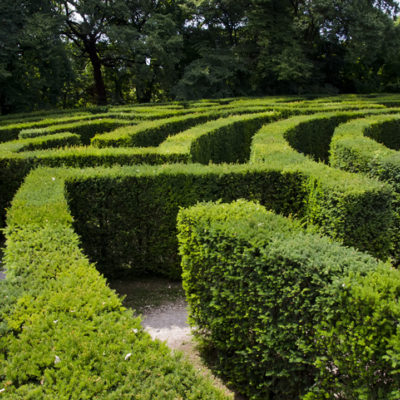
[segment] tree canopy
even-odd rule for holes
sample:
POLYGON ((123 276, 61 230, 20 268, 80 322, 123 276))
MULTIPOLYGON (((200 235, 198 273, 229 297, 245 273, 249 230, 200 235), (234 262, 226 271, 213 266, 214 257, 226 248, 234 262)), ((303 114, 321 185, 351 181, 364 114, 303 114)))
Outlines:
POLYGON ((243 95, 396 91, 400 90, 400 27, 397 20, 398 4, 393 0, 34 0, 2 0, 0 4, 0 107, 2 113, 29 110, 52 106, 69 107, 91 103, 99 104, 221 97, 243 95))

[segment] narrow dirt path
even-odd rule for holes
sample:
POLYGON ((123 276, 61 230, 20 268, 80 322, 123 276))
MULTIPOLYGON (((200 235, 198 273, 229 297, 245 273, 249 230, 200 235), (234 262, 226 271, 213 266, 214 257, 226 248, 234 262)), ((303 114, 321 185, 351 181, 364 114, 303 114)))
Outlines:
POLYGON ((143 319, 142 323, 145 329, 154 339, 158 339, 166 342, 171 349, 181 351, 188 360, 199 372, 212 379, 217 387, 223 390, 235 400, 245 400, 245 398, 235 393, 225 386, 223 382, 217 377, 212 372, 204 363, 198 351, 187 322, 187 305, 182 287, 180 282, 173 282, 162 279, 152 279, 154 278, 129 281, 125 280, 111 281, 109 285, 120 294, 126 296, 124 302, 125 306, 133 308, 137 314, 141 314, 143 319))

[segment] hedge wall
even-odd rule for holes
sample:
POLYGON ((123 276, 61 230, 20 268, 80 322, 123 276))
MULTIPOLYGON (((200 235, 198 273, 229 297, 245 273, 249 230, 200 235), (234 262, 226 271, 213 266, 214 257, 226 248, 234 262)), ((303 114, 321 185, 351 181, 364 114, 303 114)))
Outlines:
MULTIPOLYGON (((75 144, 77 138, 65 137, 60 133, 36 138, 26 139, 0 144, 0 204, 8 205, 23 179, 31 168, 39 165, 55 167, 61 166, 78 167, 110 166, 117 164, 123 165, 146 164, 157 164, 181 162, 190 162, 192 158, 190 151, 192 142, 202 135, 217 136, 214 142, 223 137, 218 133, 223 129, 227 130, 231 126, 236 125, 236 155, 242 147, 243 154, 247 152, 248 140, 242 143, 239 139, 248 138, 255 133, 256 129, 262 121, 267 122, 279 117, 280 113, 264 113, 238 117, 234 116, 205 124, 188 130, 177 136, 170 136, 160 147, 134 148, 107 148, 101 149, 93 147, 79 147, 59 149, 50 151, 29 151, 19 154, 15 153, 24 151, 24 145, 29 148, 52 147, 51 143, 60 145, 75 144)), ((140 124, 141 128, 136 130, 138 134, 143 135, 148 126, 140 124)), ((225 152, 227 162, 232 159, 234 155, 225 152)), ((163 129, 163 124, 159 122, 155 125, 159 131, 163 129)), ((0 223, 4 219, 4 213, 2 209, 0 223)))
POLYGON ((364 131, 364 135, 373 139, 391 149, 396 150, 400 150, 400 122, 399 115, 396 116, 380 123, 375 123, 368 127, 364 131))
POLYGON ((239 162, 243 163, 249 160, 251 140, 254 135, 262 125, 281 118, 281 113, 266 112, 247 115, 230 116, 226 118, 222 118, 199 125, 167 138, 158 148, 160 152, 167 153, 186 154, 188 162, 198 162, 203 164, 229 162, 239 162))
POLYGON ((3 124, 0 124, 0 142, 4 142, 17 139, 20 132, 25 129, 42 128, 48 127, 52 125, 61 124, 71 123, 81 121, 93 119, 97 118, 97 116, 84 114, 80 113, 76 113, 74 116, 70 116, 58 118, 52 118, 40 119, 35 121, 25 122, 21 122, 17 123, 14 121, 10 121, 5 126, 1 126, 3 124))
MULTIPOLYGON (((392 102, 392 97, 362 98, 344 96, 330 99, 281 98, 216 100, 149 106, 96 107, 75 112, 47 112, 0 118, 0 142, 29 134, 20 130, 36 128, 29 135, 46 135, 0 144, 0 201, 2 212, 30 170, 41 165, 62 166, 62 170, 37 170, 29 176, 17 196, 9 213, 6 258, 9 278, 1 284, 0 313, 0 391, 0 397, 15 398, 148 398, 223 398, 208 383, 200 379, 159 344, 153 344, 106 286, 80 251, 68 207, 74 212, 74 226, 82 237, 83 247, 108 275, 120 273, 160 273, 177 276, 180 270, 177 253, 176 218, 180 206, 194 205, 198 200, 233 200, 242 197, 259 201, 278 212, 295 217, 310 230, 320 230, 345 243, 386 259, 392 244, 392 187, 361 176, 356 176, 315 163, 310 158, 326 161, 327 147, 335 126, 340 122, 370 113, 394 113, 399 111, 375 103, 392 102), (53 147, 77 145, 78 139, 88 145, 93 135, 120 126, 133 125, 139 121, 139 125, 99 135, 92 142, 121 139, 121 145, 159 146, 140 148, 53 147), (175 162, 247 162, 250 154, 250 165, 191 165, 119 167, 115 164, 159 164, 175 162), (255 136, 250 147, 250 139, 262 124, 295 115, 303 116, 265 125, 255 136), (65 167, 101 166, 115 166, 111 169, 69 170, 65 167), (315 115, 323 109, 325 116, 315 115)), ((388 377, 387 363, 397 366, 397 338, 389 335, 380 341, 373 339, 392 330, 398 314, 393 313, 396 273, 381 265, 376 276, 364 274, 362 286, 350 276, 339 296, 331 284, 331 301, 325 310, 335 310, 314 327, 313 352, 302 352, 318 382, 306 395, 308 399, 333 398, 338 392, 347 398, 396 398, 397 375, 388 377), (362 374, 357 369, 355 360, 362 362, 362 374), (377 354, 382 357, 371 358, 370 348, 377 354), (313 353, 312 364, 306 358, 313 353)), ((299 378, 293 378, 292 387, 305 394, 299 378)), ((288 244, 292 236, 278 223, 288 244)), ((298 369, 305 382, 310 382, 310 375, 298 369)), ((337 262, 329 271, 338 271, 343 265, 337 262)), ((309 312, 306 302, 299 305, 299 309, 309 312)), ((287 393, 283 383, 277 389, 287 393)), ((300 250, 292 256, 302 258, 300 250)))
POLYGON ((361 172, 391 184, 396 194, 394 206, 396 212, 395 219, 395 223, 393 228, 392 249, 391 253, 395 263, 399 263, 400 257, 400 159, 400 153, 385 146, 372 139, 373 138, 390 146, 396 148, 397 137, 396 133, 399 126, 400 115, 395 115, 391 116, 385 116, 366 118, 362 120, 355 120, 341 126, 336 130, 331 145, 331 150, 330 163, 334 167, 353 172, 361 172))
POLYGON ((158 146, 170 136, 175 135, 180 132, 184 131, 194 126, 202 124, 208 121, 237 114, 249 113, 259 111, 259 109, 248 110, 247 108, 242 108, 221 110, 217 108, 207 112, 191 113, 190 115, 176 116, 167 119, 153 120, 143 122, 134 127, 124 127, 105 134, 97 135, 90 141, 93 146, 102 148, 107 147, 143 147, 158 146))
POLYGON ((107 286, 105 280, 81 252, 78 238, 72 228, 72 218, 68 211, 63 190, 63 179, 70 173, 64 170, 48 170, 40 169, 31 173, 13 201, 7 220, 5 260, 7 271, 7 279, 0 282, 0 386, 2 398, 13 399, 116 399, 128 398, 143 399, 197 399, 228 399, 177 354, 172 354, 165 344, 152 341, 149 335, 143 331, 138 318, 122 307, 121 300, 107 286))
MULTIPOLYGON (((303 198, 303 207, 296 207, 292 210, 285 206, 289 213, 294 212, 307 223, 320 226, 322 231, 346 243, 368 251, 380 257, 386 257, 391 246, 389 232, 391 223, 389 214, 390 200, 388 189, 375 184, 373 191, 369 189, 371 182, 365 179, 338 172, 309 161, 302 155, 289 148, 284 138, 285 132, 292 130, 298 125, 313 120, 314 116, 305 116, 287 120, 268 125, 255 136, 252 146, 251 162, 268 162, 267 172, 272 169, 302 175, 302 182, 299 190, 295 184, 295 198, 303 198), (274 147, 267 141, 264 145, 265 137, 273 137, 267 132, 272 132, 275 145, 284 147, 274 156, 274 147), (382 206, 377 214, 375 209, 377 202, 382 206)), ((6 152, 8 144, 0 146, 1 185, 0 198, 1 204, 8 204, 23 178, 31 168, 38 165, 57 166, 89 166, 121 164, 178 162, 196 160, 206 163, 210 161, 219 162, 247 161, 250 138, 261 124, 279 117, 280 113, 264 113, 245 116, 236 116, 209 122, 168 138, 159 148, 135 149, 107 149, 79 148, 42 152, 29 152, 18 155, 6 152), (230 146, 226 144, 227 135, 234 129, 230 146)), ((324 122, 326 117, 315 116, 314 126, 319 121, 324 122)), ((297 201, 284 196, 282 200, 291 204, 297 201)), ((259 196, 259 190, 254 189, 255 196, 259 196)), ((164 125, 158 124, 159 130, 164 125)), ((349 119, 352 114, 344 117, 349 119)), ((139 128, 138 132, 145 132, 139 128)))
POLYGON ((98 263, 100 270, 108 275, 125 273, 134 275, 155 272, 171 276, 178 276, 180 272, 177 250, 175 222, 179 207, 187 207, 199 201, 224 199, 230 201, 240 198, 256 200, 279 213, 295 215, 312 228, 317 225, 333 237, 341 239, 345 244, 357 246, 384 257, 389 250, 392 218, 392 192, 390 187, 364 177, 333 170, 335 174, 325 176, 323 181, 317 178, 318 169, 306 175, 297 169, 268 167, 264 164, 248 166, 218 165, 207 166, 185 165, 143 166, 88 170, 81 174, 68 178, 66 184, 69 206, 75 219, 75 227, 83 242, 85 253, 98 263))
POLYGON ((389 128, 389 132, 393 135, 392 143, 387 142, 389 139, 385 133, 385 129, 388 127, 396 128, 397 124, 400 119, 400 115, 394 115, 392 116, 379 116, 355 120, 341 126, 336 130, 332 139, 330 162, 332 166, 354 172, 360 172, 369 173, 395 185, 400 183, 396 170, 400 164, 397 160, 399 153, 387 147, 396 147, 394 141, 397 140, 395 136, 396 131, 389 128), (383 144, 379 143, 373 139, 379 139, 383 144), (384 146, 385 142, 390 146, 384 146))
POLYGON ((15 153, 20 153, 38 150, 57 149, 64 147, 77 146, 81 144, 81 140, 79 135, 68 132, 64 132, 56 134, 36 137, 27 139, 23 139, 12 141, 7 142, 1 145, 0 146, 0 152, 5 156, 8 152, 11 157, 15 153))
POLYGON ((242 197, 256 199, 284 213, 298 213, 301 209, 304 196, 301 177, 295 174, 283 174, 277 170, 267 170, 263 167, 255 168, 227 166, 215 166, 205 167, 193 165, 167 165, 159 167, 138 166, 134 167, 117 167, 110 169, 87 170, 81 174, 68 178, 66 182, 66 190, 69 206, 74 217, 74 227, 82 239, 82 243, 85 253, 97 263, 99 270, 108 276, 128 274, 132 276, 155 273, 178 278, 180 273, 179 259, 177 254, 176 219, 179 207, 193 205, 199 200, 215 200, 222 198, 227 201, 242 197))
POLYGON ((107 119, 101 119, 93 121, 82 121, 69 124, 56 125, 44 128, 30 129, 22 130, 19 134, 19 139, 31 138, 41 136, 49 135, 62 132, 71 132, 79 135, 83 144, 89 144, 92 137, 99 133, 108 132, 124 125, 133 125, 131 121, 107 119))
MULTIPOLYGON (((254 136, 251 148, 250 163, 264 163, 271 168, 275 168, 288 172, 296 172, 303 175, 307 196, 304 215, 307 215, 307 222, 312 223, 320 227, 320 231, 346 244, 371 253, 376 256, 384 258, 389 255, 392 245, 391 232, 394 216, 390 217, 386 214, 385 221, 377 226, 367 214, 373 213, 383 205, 387 208, 388 202, 382 203, 371 191, 369 196, 364 190, 370 183, 359 181, 365 179, 361 176, 351 175, 342 175, 340 171, 310 160, 310 158, 292 148, 285 137, 296 137, 298 127, 303 137, 307 131, 307 125, 311 124, 310 136, 315 137, 314 132, 319 131, 322 143, 326 143, 328 137, 332 136, 332 126, 344 120, 357 117, 359 113, 347 113, 316 114, 309 116, 298 116, 266 125, 254 136)), ((321 148, 318 144, 314 144, 314 149, 321 148)), ((318 158, 318 151, 312 155, 318 158)), ((387 185, 386 190, 391 191, 387 185)))
POLYGON ((339 397, 345 399, 397 399, 400 387, 399 356, 400 333, 398 329, 400 310, 397 300, 400 293, 400 272, 362 253, 341 246, 317 235, 303 232, 298 223, 273 214, 256 204, 241 201, 231 204, 204 204, 180 211, 178 216, 179 248, 182 256, 183 282, 190 308, 190 322, 197 330, 203 341, 216 355, 219 370, 244 393, 252 399, 331 399, 339 397))

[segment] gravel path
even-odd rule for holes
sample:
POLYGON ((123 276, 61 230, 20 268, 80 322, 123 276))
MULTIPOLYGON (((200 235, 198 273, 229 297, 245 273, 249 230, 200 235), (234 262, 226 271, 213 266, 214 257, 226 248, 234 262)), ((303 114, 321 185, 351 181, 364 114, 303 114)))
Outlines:
POLYGON ((125 306, 133 308, 137 313, 142 315, 142 324, 147 332, 151 335, 153 339, 158 339, 165 342, 171 349, 181 351, 193 366, 202 374, 213 380, 215 385, 224 391, 233 400, 245 400, 245 398, 233 392, 225 386, 221 380, 213 375, 211 370, 205 365, 199 354, 192 336, 190 328, 187 322, 187 305, 181 283, 152 278, 152 279, 129 281, 111 281, 109 285, 120 294, 126 296, 124 302, 125 306))

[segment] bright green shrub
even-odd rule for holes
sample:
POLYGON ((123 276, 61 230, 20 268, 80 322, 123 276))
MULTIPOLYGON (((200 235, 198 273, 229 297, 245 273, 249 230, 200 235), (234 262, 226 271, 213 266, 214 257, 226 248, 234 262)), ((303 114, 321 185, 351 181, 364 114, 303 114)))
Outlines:
POLYGON ((0 150, 3 154, 6 153, 18 153, 31 151, 38 150, 43 150, 57 148, 65 146, 77 146, 81 144, 80 137, 79 135, 68 132, 64 132, 56 134, 36 137, 29 139, 22 139, 5 143, 0 146, 0 150))
POLYGON ((116 109, 115 111, 108 114, 109 115, 115 116, 115 118, 124 118, 124 116, 130 115, 139 121, 163 119, 188 115, 193 114, 214 112, 218 111, 222 116, 232 114, 238 115, 239 114, 258 113, 273 110, 270 105, 266 110, 266 106, 254 104, 254 101, 247 104, 237 106, 214 104, 210 104, 208 105, 204 103, 198 107, 189 107, 185 108, 173 107, 158 107, 154 106, 150 107, 135 107, 135 109, 129 108, 116 109))
POLYGON ((323 117, 309 119, 309 121, 301 122, 291 129, 285 131, 284 136, 285 138, 292 148, 303 154, 308 155, 316 161, 322 161, 326 163, 329 157, 329 150, 330 142, 336 127, 341 123, 346 121, 354 115, 350 114, 339 114, 330 116, 325 114, 323 117))
POLYGON ((248 117, 244 116, 234 117, 229 118, 231 124, 226 124, 218 129, 212 130, 202 135, 199 135, 191 141, 190 149, 191 159, 194 162, 198 162, 204 164, 211 162, 216 163, 226 162, 237 163, 244 163, 248 161, 250 156, 250 149, 252 137, 261 126, 277 118, 278 115, 270 113, 255 114, 248 117))
POLYGON ((68 178, 65 185, 69 206, 74 217, 74 227, 82 239, 82 243, 85 253, 97 263, 99 270, 108 276, 125 274, 134 275, 155 273, 178 278, 181 272, 177 253, 176 218, 179 208, 195 204, 198 200, 213 200, 222 199, 229 201, 243 197, 257 200, 280 212, 298 214, 302 210, 304 196, 301 176, 297 174, 285 174, 277 170, 261 167, 235 166, 166 165, 158 167, 142 166, 89 170, 68 178))
POLYGON ((391 149, 396 150, 400 150, 400 116, 394 117, 380 123, 375 123, 371 125, 364 130, 364 135, 373 139, 391 149))
POLYGON ((398 328, 400 309, 396 301, 400 291, 400 273, 368 256, 313 234, 303 232, 298 223, 273 214, 256 204, 241 201, 231 204, 204 204, 180 211, 178 216, 179 246, 182 257, 183 282, 190 308, 190 320, 206 345, 216 353, 219 370, 240 390, 252 399, 299 399, 308 393, 307 399, 331 399, 339 393, 346 399, 396 399, 400 385, 400 376, 398 368, 400 335, 398 328))
POLYGON ((253 139, 250 161, 257 162, 268 160, 276 154, 291 154, 297 161, 306 160, 298 154, 300 153, 309 156, 316 161, 320 160, 327 162, 327 156, 329 155, 330 143, 336 127, 341 123, 364 116, 373 115, 386 115, 380 110, 375 110, 368 109, 350 112, 346 111, 322 113, 315 113, 308 115, 295 116, 264 127, 253 139))
MULTIPOLYGON (((321 232, 330 236, 344 243, 382 258, 388 258, 392 244, 392 237, 391 232, 394 216, 389 211, 381 222, 371 217, 385 202, 385 208, 389 206, 390 189, 387 185, 385 189, 376 187, 373 191, 364 191, 372 183, 366 181, 364 177, 350 174, 344 175, 337 170, 313 161, 291 148, 285 136, 295 137, 298 127, 303 137, 307 131, 307 124, 311 125, 311 136, 315 137, 314 132, 319 130, 323 144, 332 133, 332 126, 346 119, 357 117, 359 113, 348 113, 316 114, 309 116, 298 116, 266 125, 254 136, 251 148, 250 163, 257 163, 262 162, 270 167, 289 172, 297 172, 303 176, 306 195, 303 218, 308 222, 318 226, 321 232), (382 202, 383 198, 379 198, 378 193, 381 189, 386 191, 386 201, 382 202)), ((319 144, 314 144, 312 148, 317 149, 319 144)), ((318 157, 318 151, 312 155, 318 157)))
POLYGON ((266 113, 260 113, 245 115, 230 116, 226 118, 221 118, 198 125, 175 135, 168 137, 158 148, 160 152, 167 153, 186 154, 188 161, 206 164, 210 162, 216 163, 227 162, 239 162, 243 163, 249 159, 251 140, 253 136, 262 125, 275 120, 281 116, 280 113, 264 112, 266 113))
POLYGON ((361 172, 391 184, 396 194, 396 199, 394 205, 396 213, 395 222, 393 229, 392 250, 392 256, 397 264, 400 259, 400 248, 399 244, 400 232, 400 153, 387 147, 370 138, 372 137, 395 148, 398 139, 396 134, 398 127, 399 115, 389 116, 372 117, 359 120, 355 120, 341 126, 336 130, 331 143, 331 150, 330 163, 334 167, 353 172, 361 172))
MULTIPOLYGON (((293 186, 294 200, 288 197, 282 198, 289 213, 295 213, 307 223, 319 226, 322 231, 343 242, 371 252, 380 257, 386 257, 390 246, 390 239, 391 218, 389 214, 390 200, 388 190, 377 184, 371 192, 371 182, 365 179, 338 172, 309 161, 303 156, 293 150, 289 154, 273 156, 274 147, 267 143, 267 151, 262 142, 265 138, 265 132, 275 132, 276 127, 280 127, 282 143, 286 143, 283 133, 312 117, 298 117, 266 126, 254 139, 252 149, 252 162, 259 160, 265 163, 268 157, 268 170, 281 170, 302 176, 302 184, 293 186), (299 208, 297 204, 297 198, 302 198, 303 206, 299 208), (380 204, 378 212, 375 208, 377 203, 380 204), (260 157, 255 156, 259 150, 260 157)), ((169 138, 158 149, 108 149, 78 148, 41 152, 21 153, 21 155, 7 154, 0 158, 1 172, 1 204, 7 205, 23 178, 30 169, 37 165, 56 166, 73 166, 80 167, 119 164, 183 162, 197 160, 204 163, 244 161, 248 158, 250 138, 261 124, 279 117, 277 113, 264 113, 238 116, 212 121, 192 128, 169 138)), ((252 189, 255 195, 259 197, 259 190, 252 189)), ((157 121, 157 130, 163 126, 157 121)), ((324 120, 319 115, 315 119, 324 120)), ((232 200, 236 197, 230 197, 226 200, 232 200)))
POLYGON ((136 126, 130 127, 124 127, 107 134, 97 135, 91 140, 91 144, 96 147, 128 147, 126 146, 136 147, 157 146, 165 140, 168 136, 189 128, 194 125, 203 123, 212 118, 211 116, 203 114, 195 115, 192 114, 188 116, 174 117, 167 119, 143 122, 136 126))
POLYGON ((90 147, 78 147, 46 150, 26 151, 26 146, 40 148, 74 145, 79 143, 81 137, 71 134, 66 135, 61 133, 48 136, 22 140, 0 144, 0 205, 2 205, 0 213, 0 226, 2 226, 4 215, 3 204, 6 208, 25 177, 31 169, 41 165, 52 167, 81 167, 110 166, 118 164, 125 165, 148 164, 157 164, 187 162, 189 154, 184 154, 169 152, 162 152, 155 148, 109 148, 101 149, 90 147))
POLYGON ((256 200, 269 208, 285 215, 295 215, 309 225, 315 225, 349 245, 354 244, 384 256, 390 245, 392 214, 391 206, 392 192, 390 187, 364 177, 333 170, 331 176, 327 175, 324 184, 331 189, 322 192, 320 179, 316 179, 318 169, 308 170, 308 176, 296 169, 259 165, 230 165, 212 166, 188 165, 141 166, 88 171, 67 179, 66 184, 70 209, 75 219, 75 228, 82 239, 85 252, 91 259, 96 261, 101 271, 109 275, 125 273, 133 275, 154 272, 177 277, 180 272, 177 250, 175 222, 179 207, 187 207, 199 201, 214 201, 219 199, 230 201, 240 198, 256 200))
MULTIPOLYGON (((24 146, 35 142, 37 148, 44 147, 44 143, 51 143, 55 145, 74 145, 76 140, 71 137, 60 142, 57 134, 49 135, 41 139, 41 137, 0 144, 0 185, 0 204, 8 205, 21 182, 23 178, 31 168, 39 165, 55 167, 63 166, 76 167, 110 166, 117 164, 125 165, 144 164, 157 164, 183 162, 190 162, 192 158, 191 151, 192 143, 196 142, 202 135, 215 136, 214 143, 225 139, 219 132, 224 129, 228 130, 230 126, 235 126, 236 132, 232 141, 236 138, 235 153, 225 151, 220 155, 226 157, 223 161, 234 161, 242 153, 247 155, 250 138, 262 122, 267 122, 278 117, 280 114, 268 113, 232 117, 209 122, 184 132, 180 135, 169 137, 167 141, 157 148, 107 148, 101 149, 93 147, 75 147, 71 149, 59 149, 51 151, 34 151, 16 154, 25 150, 24 146), (50 138, 54 136, 54 141, 50 138)), ((212 153, 210 153, 206 162, 212 159, 212 153)), ((158 124, 158 128, 162 129, 162 124, 158 124)), ((208 155, 203 150, 203 157, 208 155)))
POLYGON ((137 146, 142 147, 155 146, 159 145, 170 136, 186 130, 192 127, 224 116, 228 116, 232 114, 255 113, 260 111, 259 107, 250 109, 244 108, 231 109, 229 108, 217 108, 212 110, 201 110, 194 113, 189 111, 183 115, 163 115, 164 119, 152 117, 149 121, 145 121, 134 127, 129 127, 121 128, 109 133, 95 136, 91 142, 93 146, 100 147, 116 147, 137 146), (166 119, 165 117, 171 117, 166 119))
POLYGON ((47 128, 51 126, 63 124, 69 124, 83 121, 87 121, 92 120, 100 117, 86 114, 78 113, 70 116, 63 116, 59 118, 53 118, 40 119, 35 121, 14 123, 9 124, 0 127, 0 142, 4 142, 10 140, 14 140, 18 138, 18 134, 23 130, 37 129, 41 128, 42 129, 47 128))
MULTIPOLYGON (((99 269, 109 275, 120 273, 144 274, 154 272, 177 277, 180 272, 177 253, 176 218, 180 206, 190 206, 201 200, 231 200, 245 198, 256 200, 278 212, 298 218, 300 224, 314 230, 318 225, 320 230, 341 241, 385 258, 390 247, 392 190, 389 186, 363 177, 337 171, 309 160, 305 155, 324 160, 333 129, 339 122, 373 113, 392 113, 399 111, 375 104, 384 101, 385 97, 367 98, 341 96, 313 100, 301 98, 228 99, 229 103, 215 100, 177 104, 113 107, 105 114, 60 113, 63 117, 51 123, 55 113, 43 113, 8 119, 7 124, 21 122, 24 126, 6 126, 0 117, 0 133, 9 131, 9 139, 15 138, 21 129, 41 127, 48 137, 38 137, 0 145, 0 203, 2 211, 31 169, 43 165, 64 168, 55 170, 40 169, 29 177, 17 197, 9 214, 7 262, 8 281, 2 283, 0 301, 0 381, 7 382, 6 398, 70 398, 76 389, 76 398, 219 398, 215 391, 208 392, 190 370, 171 360, 164 347, 152 344, 139 328, 136 336, 125 333, 133 327, 131 316, 120 311, 120 304, 98 279, 96 273, 79 251, 67 207, 73 211, 75 228, 81 236, 84 249, 92 260, 99 260, 99 269), (123 126, 146 120, 137 126, 96 136, 96 140, 110 137, 110 144, 121 133, 122 145, 132 142, 147 148, 113 148, 77 147, 38 150, 45 147, 76 145, 66 140, 78 140, 55 132, 62 126, 63 131, 75 119, 80 121, 69 130, 88 144, 94 133, 94 125, 107 121, 123 126), (251 151, 251 165, 212 165, 136 166, 122 168, 114 165, 152 164, 202 162, 246 162, 251 151), (126 365, 121 360, 132 343, 140 356, 126 365), (295 115, 303 116, 265 125, 255 136, 250 150, 250 139, 262 124, 295 115), (61 361, 68 365, 54 364, 53 351, 63 350, 61 361), (115 166, 109 170, 102 168, 68 171, 67 167, 93 167, 115 166), (34 150, 26 152, 28 143, 34 143, 34 150), (103 351, 110 360, 104 361, 103 351), (107 305, 102 308, 104 297, 107 305)), ((325 325, 315 326, 315 343, 326 349, 315 356, 319 382, 309 396, 326 396, 346 391, 336 386, 350 377, 362 388, 372 369, 356 378, 345 344, 335 353, 334 339, 323 342, 325 325), (342 371, 333 384, 322 371, 325 354, 335 358, 342 371)), ((387 353, 396 360, 396 337, 387 353)), ((338 323, 337 337, 350 334, 338 323)), ((300 377, 294 377, 292 387, 301 388, 300 377)), ((347 321, 343 316, 331 314, 338 321, 347 321)), ((363 352, 356 355, 366 365, 363 352)), ((354 387, 347 383, 349 398, 354 387)), ((379 368, 385 372, 386 364, 380 362, 379 368)), ((348 306, 358 304, 349 297, 348 306)), ((300 373, 308 383, 309 374, 300 373)))
POLYGON ((149 399, 222 399, 227 398, 204 378, 195 373, 194 369, 178 355, 172 354, 165 344, 152 341, 149 335, 141 329, 140 320, 124 309, 119 298, 107 286, 105 280, 87 260, 80 251, 78 238, 71 226, 72 221, 63 194, 63 179, 69 173, 64 170, 42 170, 32 173, 19 191, 9 212, 6 232, 7 242, 5 257, 7 272, 7 280, 0 283, 2 295, 0 314, 0 388, 5 389, 0 396, 9 399, 120 399, 124 398, 149 399))
POLYGON ((19 134, 20 139, 49 135, 61 132, 69 132, 78 134, 81 138, 82 143, 89 144, 92 137, 99 133, 112 131, 113 130, 124 125, 132 125, 132 122, 123 120, 103 119, 91 121, 82 121, 68 124, 56 125, 44 128, 30 129, 22 130, 19 134))
MULTIPOLYGON (((343 125, 336 129, 332 140, 330 152, 330 162, 332 166, 354 172, 359 172, 368 173, 396 185, 400 183, 397 170, 400 166, 399 153, 372 139, 381 139, 380 141, 388 143, 392 147, 396 147, 395 140, 395 136, 392 140, 391 145, 388 141, 389 137, 382 138, 386 127, 390 127, 395 128, 400 118, 398 114, 393 116, 379 116, 355 120, 343 125)), ((395 131, 389 128, 389 132, 394 136, 395 131)))
MULTIPOLYGON (((62 120, 65 118, 84 118, 89 116, 86 112, 81 110, 76 110, 66 109, 64 110, 40 111, 36 112, 26 113, 19 113, 0 116, 0 126, 21 124, 23 125, 31 123, 40 123, 47 120, 62 120)), ((28 128, 33 126, 24 126, 20 129, 28 128)))
POLYGON ((365 275, 349 274, 336 282, 330 289, 332 301, 323 321, 316 327, 315 340, 317 354, 315 365, 318 369, 318 373, 315 386, 304 399, 311 400, 334 398, 338 392, 344 399, 377 400, 395 400, 399 399, 400 381, 399 361, 400 357, 400 333, 399 329, 400 311, 398 300, 400 293, 400 274, 399 270, 382 265, 365 275))

